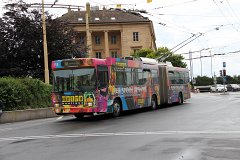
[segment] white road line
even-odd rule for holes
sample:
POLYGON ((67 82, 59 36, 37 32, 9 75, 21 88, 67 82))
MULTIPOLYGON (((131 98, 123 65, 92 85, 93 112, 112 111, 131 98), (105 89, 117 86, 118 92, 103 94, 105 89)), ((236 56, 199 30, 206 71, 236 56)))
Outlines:
POLYGON ((2 128, 4 129, 0 129, 0 133, 6 131, 13 130, 13 128, 2 128))
POLYGON ((56 120, 60 120, 64 117, 62 116, 61 116, 56 119, 56 120))
POLYGON ((183 134, 240 134, 240 131, 155 131, 151 132, 126 132, 100 133, 87 133, 71 134, 53 135, 34 136, 15 137, 12 137, 0 138, 0 142, 5 141, 14 141, 31 140, 44 139, 63 138, 68 138, 87 137, 91 137, 116 136, 133 136, 152 135, 164 135, 183 134))

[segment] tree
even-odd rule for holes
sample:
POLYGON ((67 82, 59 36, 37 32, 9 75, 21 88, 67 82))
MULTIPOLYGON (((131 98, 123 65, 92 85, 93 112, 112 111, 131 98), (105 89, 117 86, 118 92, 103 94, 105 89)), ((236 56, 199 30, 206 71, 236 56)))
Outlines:
POLYGON ((161 47, 156 50, 158 51, 154 51, 150 49, 142 49, 137 51, 133 54, 131 55, 134 57, 145 57, 150 58, 157 59, 164 62, 168 61, 171 62, 174 67, 181 67, 186 68, 187 66, 187 65, 184 61, 183 63, 184 57, 182 55, 174 54, 166 47, 161 47))
POLYGON ((213 78, 207 77, 208 76, 204 76, 200 77, 202 76, 198 76, 194 79, 196 80, 196 84, 194 85, 199 86, 203 86, 212 85, 213 83, 213 78))
POLYGON ((8 47, 6 46, 8 46, 7 42, 5 38, 6 33, 5 29, 4 29, 6 25, 2 19, 1 17, 0 19, 0 73, 5 73, 6 71, 7 66, 6 66, 8 51, 8 47))
POLYGON ((184 57, 182 55, 176 54, 175 54, 172 52, 166 47, 161 47, 157 49, 157 51, 152 54, 148 55, 149 58, 155 58, 159 59, 164 62, 168 61, 171 62, 174 67, 179 67, 186 68, 187 66, 187 65, 184 61, 183 63, 184 57))
MULTIPOLYGON (((1 29, 0 34, 3 34, 3 40, 0 39, 1 46, 0 47, 3 48, 2 41, 7 44, 7 51, 1 52, 0 59, 6 57, 6 64, 5 68, 8 68, 6 73, 0 75, 1 76, 5 75, 20 76, 30 76, 39 78, 43 78, 44 63, 42 27, 42 13, 35 9, 29 9, 29 5, 20 0, 18 3, 8 4, 4 7, 8 10, 4 15, 2 19, 1 25, 1 29)), ((46 13, 48 55, 49 62, 49 66, 51 66, 51 61, 58 59, 71 58, 76 56, 81 57, 86 56, 87 51, 86 47, 73 42, 74 38, 77 33, 75 32, 65 24, 58 19, 53 19, 53 16, 46 13)))
POLYGON ((153 49, 148 48, 145 48, 138 50, 130 55, 132 55, 132 56, 136 58, 139 57, 146 57, 155 51, 151 50, 153 49))

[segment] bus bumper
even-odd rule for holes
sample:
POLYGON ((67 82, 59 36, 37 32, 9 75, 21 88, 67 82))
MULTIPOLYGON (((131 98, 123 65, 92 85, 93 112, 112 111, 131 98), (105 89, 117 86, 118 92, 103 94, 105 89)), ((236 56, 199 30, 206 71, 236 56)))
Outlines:
POLYGON ((98 107, 94 108, 86 107, 82 108, 76 107, 53 107, 53 110, 56 114, 61 115, 68 114, 72 114, 81 113, 86 114, 101 113, 107 113, 107 109, 100 108, 98 107))

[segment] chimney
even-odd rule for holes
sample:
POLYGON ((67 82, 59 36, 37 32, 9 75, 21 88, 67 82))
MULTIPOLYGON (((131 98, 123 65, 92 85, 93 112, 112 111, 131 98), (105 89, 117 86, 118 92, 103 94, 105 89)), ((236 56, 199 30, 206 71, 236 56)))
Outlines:
POLYGON ((69 13, 71 13, 71 9, 69 5, 68 12, 69 13))

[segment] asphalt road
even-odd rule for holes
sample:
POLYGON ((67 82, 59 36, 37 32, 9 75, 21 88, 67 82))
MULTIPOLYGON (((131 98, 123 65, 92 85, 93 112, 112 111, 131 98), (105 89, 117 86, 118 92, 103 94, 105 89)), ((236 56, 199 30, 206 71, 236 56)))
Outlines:
POLYGON ((0 125, 0 160, 65 160, 69 159, 88 160, 191 160, 240 160, 240 93, 232 93, 229 95, 221 95, 217 93, 200 93, 198 94, 193 94, 191 99, 184 103, 183 105, 169 106, 153 111, 142 111, 126 113, 121 117, 115 119, 108 116, 87 117, 82 120, 78 120, 71 116, 60 118, 55 118, 14 123, 0 125))

